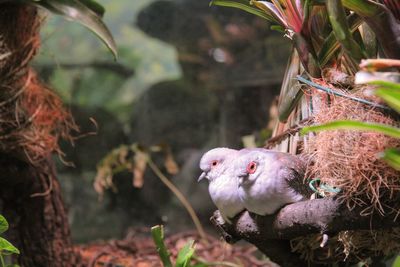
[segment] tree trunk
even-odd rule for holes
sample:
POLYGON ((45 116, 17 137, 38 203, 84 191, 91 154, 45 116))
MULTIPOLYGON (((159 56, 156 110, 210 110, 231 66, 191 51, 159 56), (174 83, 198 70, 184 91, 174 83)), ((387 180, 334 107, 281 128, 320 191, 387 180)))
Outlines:
POLYGON ((79 266, 79 257, 74 253, 70 237, 70 232, 66 210, 62 201, 60 187, 55 175, 55 170, 50 158, 43 161, 40 169, 31 165, 5 155, 0 155, 0 165, 2 170, 8 170, 0 175, 0 196, 3 203, 3 214, 8 220, 10 225, 9 236, 10 240, 20 249, 21 254, 18 260, 21 265, 25 267, 52 266, 79 266))
POLYGON ((3 3, 0 7, 0 166, 1 170, 0 179, 0 197, 2 205, 2 212, 10 224, 10 229, 7 233, 11 242, 22 252, 17 261, 24 267, 59 266, 79 266, 80 257, 74 253, 71 241, 67 215, 61 196, 60 187, 56 177, 54 166, 51 160, 51 153, 57 149, 58 137, 64 134, 56 127, 63 127, 62 120, 56 117, 64 112, 57 109, 50 111, 62 102, 38 81, 27 65, 36 53, 39 46, 39 33, 40 19, 36 7, 19 4, 3 3))

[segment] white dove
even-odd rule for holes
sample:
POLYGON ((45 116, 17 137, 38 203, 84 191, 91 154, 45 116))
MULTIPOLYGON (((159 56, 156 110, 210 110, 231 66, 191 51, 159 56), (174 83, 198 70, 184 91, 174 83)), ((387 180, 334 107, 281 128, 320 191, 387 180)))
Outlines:
POLYGON ((205 178, 209 180, 209 193, 212 200, 219 210, 223 218, 226 222, 231 223, 230 219, 242 211, 244 207, 238 195, 238 181, 234 175, 233 162, 240 152, 237 150, 226 148, 214 148, 203 155, 200 161, 200 168, 203 172, 200 176, 198 180, 199 181, 205 178))
POLYGON ((235 161, 235 175, 238 180, 238 194, 243 203, 244 207, 249 211, 261 215, 272 214, 285 205, 291 203, 307 199, 307 196, 311 195, 311 191, 303 182, 305 170, 305 165, 303 161, 296 156, 286 153, 272 151, 260 148, 256 148, 238 157, 235 161))

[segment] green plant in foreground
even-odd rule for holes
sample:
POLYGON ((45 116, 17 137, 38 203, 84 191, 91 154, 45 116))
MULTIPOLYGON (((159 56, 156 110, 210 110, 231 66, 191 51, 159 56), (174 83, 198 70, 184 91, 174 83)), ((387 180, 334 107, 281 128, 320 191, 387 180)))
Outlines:
POLYGON ((157 249, 157 251, 164 267, 198 267, 219 266, 236 267, 240 267, 241 265, 229 262, 224 261, 220 262, 208 262, 195 255, 195 245, 194 240, 188 241, 186 245, 179 250, 174 266, 170 258, 170 253, 167 248, 164 242, 164 230, 162 225, 156 225, 151 228, 152 237, 157 249))
MULTIPOLYGON (((18 265, 16 264, 6 264, 4 260, 4 256, 7 256, 13 254, 20 254, 19 250, 8 241, 0 236, 0 267, 18 267, 18 265)), ((8 230, 9 226, 8 222, 7 221, 4 216, 0 215, 0 234, 1 234, 8 230)))

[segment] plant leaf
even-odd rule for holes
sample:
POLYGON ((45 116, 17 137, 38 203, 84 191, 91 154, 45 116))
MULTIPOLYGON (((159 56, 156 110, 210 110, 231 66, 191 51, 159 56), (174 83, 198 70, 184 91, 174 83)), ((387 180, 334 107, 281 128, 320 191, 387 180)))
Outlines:
POLYGON ((157 249, 157 251, 162 262, 164 267, 172 267, 172 263, 171 263, 169 255, 170 255, 165 245, 164 240, 164 233, 163 226, 161 225, 156 225, 151 228, 151 231, 152 237, 157 249))
POLYGON ((278 118, 280 122, 286 122, 289 116, 293 110, 296 106, 300 99, 303 94, 303 92, 296 79, 296 76, 299 75, 301 69, 300 64, 300 60, 296 49, 292 49, 291 55, 287 65, 281 87, 278 105, 278 118))
POLYGON ((276 23, 278 23, 282 26, 287 28, 287 23, 280 12, 279 11, 274 4, 271 3, 266 1, 261 1, 251 0, 250 3, 262 10, 267 14, 271 16, 275 19, 276 23))
POLYGON ((395 90, 380 88, 375 91, 375 94, 385 100, 389 106, 396 110, 399 114, 400 112, 400 92, 399 90, 395 90))
MULTIPOLYGON (((382 158, 392 167, 397 170, 400 171, 400 152, 399 150, 394 148, 389 148, 391 149, 386 149, 384 153, 382 158)), ((399 261, 398 266, 400 267, 400 258, 399 261)))
POLYGON ((236 8, 240 9, 252 14, 256 15, 274 23, 278 23, 274 17, 269 14, 266 13, 261 10, 250 5, 248 1, 236 0, 238 1, 230 0, 212 0, 209 5, 213 5, 222 6, 236 8))
POLYGON ((84 4, 77 0, 41 0, 37 1, 32 2, 37 5, 47 9, 52 12, 56 14, 64 16, 83 25, 96 34, 104 43, 110 50, 113 54, 116 59, 117 57, 117 50, 115 42, 110 32, 106 26, 101 19, 99 7, 94 7, 93 1, 89 0, 85 0, 85 4, 84 4), (91 8, 86 6, 90 1, 91 8))
POLYGON ((400 59, 400 39, 396 37, 400 35, 400 23, 394 16, 389 9, 379 3, 375 1, 365 0, 342 0, 343 6, 347 8, 361 16, 375 34, 377 39, 380 43, 381 47, 387 58, 400 59))
POLYGON ((179 252, 177 257, 175 267, 188 267, 188 266, 195 251, 194 244, 194 240, 190 240, 179 252))
MULTIPOLYGON (((324 43, 318 54, 318 60, 321 67, 321 68, 325 66, 332 58, 333 56, 340 47, 340 45, 334 34, 334 32, 331 32, 324 43)), ((350 31, 353 32, 361 25, 362 21, 362 19, 356 14, 352 14, 347 17, 350 31)))
POLYGON ((0 215, 0 234, 3 233, 8 230, 9 226, 8 222, 7 221, 4 216, 0 215))
POLYGON ((301 130, 301 134, 305 134, 309 132, 318 132, 328 130, 337 130, 341 129, 348 130, 354 130, 369 131, 381 133, 396 138, 400 138, 400 130, 399 128, 381 124, 364 122, 344 120, 339 120, 328 123, 320 125, 311 126, 305 127, 301 130))
POLYGON ((206 267, 211 266, 205 263, 196 263, 196 264, 191 267, 206 267))
POLYGON ((372 81, 368 83, 370 84, 380 86, 379 90, 380 89, 400 90, 400 85, 399 83, 395 83, 386 81, 376 80, 378 81, 372 81))
POLYGON ((105 8, 100 4, 93 0, 79 0, 80 2, 97 14, 98 16, 103 17, 105 12, 105 8))
POLYGON ((326 5, 331 25, 336 38, 351 58, 355 59, 359 63, 362 58, 366 58, 357 42, 353 38, 351 31, 348 25, 348 21, 347 20, 345 11, 342 5, 341 0, 327 0, 326 5))
POLYGON ((16 254, 20 254, 20 251, 15 247, 8 241, 5 239, 1 237, 0 238, 0 249, 1 251, 5 251, 10 252, 16 254))

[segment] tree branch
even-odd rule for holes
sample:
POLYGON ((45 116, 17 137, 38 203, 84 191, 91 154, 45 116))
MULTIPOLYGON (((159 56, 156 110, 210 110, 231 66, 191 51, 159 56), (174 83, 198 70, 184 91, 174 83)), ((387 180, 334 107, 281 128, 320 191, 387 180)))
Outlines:
POLYGON ((233 225, 226 224, 220 216, 217 210, 211 220, 222 232, 226 240, 231 243, 239 239, 244 239, 250 242, 257 240, 280 239, 292 239, 296 237, 317 233, 321 233, 331 234, 346 230, 364 230, 388 228, 400 226, 399 221, 395 221, 396 213, 391 213, 384 217, 377 213, 367 216, 361 216, 360 214, 365 207, 359 207, 349 210, 344 204, 340 204, 336 199, 330 198, 325 198, 299 202, 288 205, 281 209, 277 214, 266 216, 261 216, 253 214, 246 211, 240 214, 233 220, 233 225))
POLYGON ((276 214, 267 216, 260 216, 244 211, 233 219, 231 224, 226 224, 220 215, 219 211, 214 212, 211 221, 217 228, 228 243, 233 243, 241 239, 245 240, 256 246, 264 253, 270 257, 275 262, 284 266, 296 266, 299 261, 299 256, 293 253, 289 256, 290 250, 288 246, 289 240, 294 238, 311 234, 332 234, 347 230, 360 230, 381 229, 395 227, 400 227, 399 220, 395 221, 396 213, 388 213, 385 217, 377 213, 366 216, 359 215, 366 207, 356 207, 350 210, 343 204, 333 198, 325 198, 299 202, 288 205, 283 208, 276 214))

